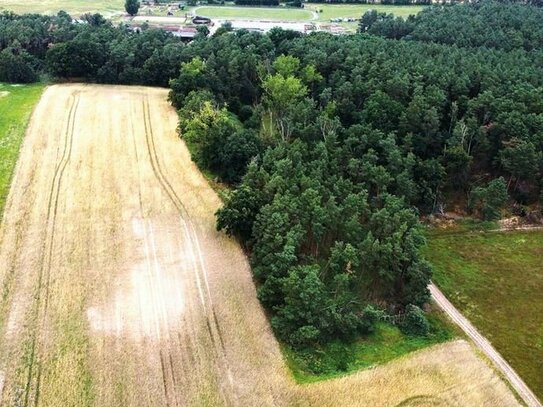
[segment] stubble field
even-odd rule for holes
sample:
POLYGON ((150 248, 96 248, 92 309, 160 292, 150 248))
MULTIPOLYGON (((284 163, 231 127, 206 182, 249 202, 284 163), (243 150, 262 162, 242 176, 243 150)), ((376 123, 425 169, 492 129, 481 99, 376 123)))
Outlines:
POLYGON ((258 300, 246 258, 236 242, 215 231, 214 214, 221 202, 191 161, 189 153, 176 134, 177 115, 166 101, 167 89, 87 85, 57 85, 48 88, 34 112, 20 156, 0 232, 0 404, 30 406, 206 406, 223 405, 326 406, 469 405, 508 406, 519 405, 507 387, 465 341, 455 341, 420 351, 391 363, 335 380, 300 386, 291 378, 258 300))

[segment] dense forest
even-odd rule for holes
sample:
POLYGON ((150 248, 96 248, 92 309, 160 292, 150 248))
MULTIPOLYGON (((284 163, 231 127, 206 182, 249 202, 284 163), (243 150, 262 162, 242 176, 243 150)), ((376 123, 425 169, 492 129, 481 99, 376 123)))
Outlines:
MULTIPOLYGON (((290 344, 302 345, 370 331, 380 311, 403 315, 409 323, 404 329, 422 332, 427 329, 419 309, 426 301, 431 269, 416 253, 423 241, 417 217, 454 208, 487 220, 498 219, 506 203, 522 215, 540 201, 543 140, 543 84, 541 52, 520 45, 510 50, 480 46, 462 47, 410 39, 397 41, 370 35, 336 37, 321 33, 304 36, 274 29, 268 36, 239 32, 203 40, 193 50, 194 58, 183 63, 179 77, 171 82, 171 100, 180 110, 180 134, 193 146, 198 163, 214 172, 222 180, 237 186, 218 214, 218 228, 238 237, 249 250, 261 300, 273 312, 272 323, 279 335, 290 344)), ((507 11, 525 7, 486 3, 487 9, 507 11)), ((462 14, 476 5, 449 8, 462 14)), ((541 17, 540 9, 529 9, 541 17)))
POLYGON ((522 215, 536 210, 542 197, 543 143, 543 95, 542 10, 531 6, 485 2, 466 5, 436 6, 406 20, 374 12, 362 16, 359 35, 337 36, 321 33, 306 35, 274 28, 269 34, 219 29, 213 37, 200 36, 187 46, 162 31, 143 28, 141 33, 112 25, 98 15, 86 15, 84 24, 74 22, 64 13, 52 17, 3 14, 0 18, 0 81, 33 81, 40 75, 110 83, 170 85, 170 101, 179 111, 181 137, 187 141, 198 164, 232 187, 217 217, 217 227, 238 238, 249 252, 261 302, 271 311, 272 324, 280 337, 293 346, 305 346, 371 332, 378 320, 385 317, 409 333, 424 334, 429 328, 421 309, 428 300, 431 268, 417 253, 424 242, 419 216, 454 210, 487 220, 498 220, 504 208, 522 215))
POLYGON ((416 15, 404 19, 393 15, 371 11, 365 14, 361 19, 359 31, 381 36, 386 38, 412 40, 453 45, 464 47, 485 47, 511 51, 517 49, 534 50, 543 48, 543 14, 539 8, 518 3, 505 2, 501 3, 482 1, 467 6, 459 4, 451 6, 429 7, 416 15))
POLYGON ((5 12, 0 17, 0 81, 26 83, 35 81, 43 74, 61 78, 76 78, 80 80, 106 83, 137 84, 167 86, 168 80, 178 74, 181 60, 183 44, 164 30, 147 29, 137 33, 126 27, 115 27, 99 14, 87 14, 77 23, 67 14, 61 11, 57 16, 29 15, 20 16, 5 12))

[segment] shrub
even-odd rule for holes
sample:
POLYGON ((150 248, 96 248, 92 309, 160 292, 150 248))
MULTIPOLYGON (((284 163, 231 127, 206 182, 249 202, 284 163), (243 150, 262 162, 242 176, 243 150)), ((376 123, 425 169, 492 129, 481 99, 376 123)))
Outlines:
POLYGON ((399 326, 402 332, 408 335, 427 335, 429 331, 430 327, 429 323, 424 313, 420 308, 415 305, 409 305, 406 307, 406 311, 405 316, 401 322, 399 326))
POLYGON ((10 48, 5 48, 0 54, 0 81, 4 82, 21 83, 28 83, 36 81, 37 77, 31 65, 28 61, 31 57, 24 51, 17 52, 17 50, 10 48))
POLYGON ((383 317, 383 312, 377 309, 371 305, 367 305, 364 309, 363 314, 361 318, 361 331, 364 333, 371 333, 375 331, 376 324, 383 317))

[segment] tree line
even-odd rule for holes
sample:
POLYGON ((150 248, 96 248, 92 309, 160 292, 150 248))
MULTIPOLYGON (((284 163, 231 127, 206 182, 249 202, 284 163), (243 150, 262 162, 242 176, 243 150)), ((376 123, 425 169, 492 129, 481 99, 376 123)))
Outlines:
POLYGON ((76 22, 64 11, 55 16, 31 15, 17 15, 5 12, 0 15, 0 81, 25 83, 37 81, 41 75, 63 78, 77 78, 81 80, 104 83, 137 84, 159 86, 167 86, 169 79, 178 74, 181 61, 183 44, 171 34, 163 30, 143 28, 139 33, 123 25, 115 26, 99 14, 87 14, 76 22))
POLYGON ((534 5, 528 5, 517 2, 500 2, 485 0, 468 4, 460 4, 428 7, 416 15, 410 16, 406 19, 389 14, 378 12, 374 10, 363 14, 358 31, 393 39, 399 39, 438 43, 466 47, 484 47, 512 51, 518 49, 529 51, 543 48, 543 9, 534 5))

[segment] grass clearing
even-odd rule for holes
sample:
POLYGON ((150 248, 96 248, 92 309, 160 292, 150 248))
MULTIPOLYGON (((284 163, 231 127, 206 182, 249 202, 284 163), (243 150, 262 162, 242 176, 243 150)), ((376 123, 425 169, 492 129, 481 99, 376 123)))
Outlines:
POLYGON ((543 399, 543 316, 543 302, 540 297, 543 290, 543 233, 539 231, 519 231, 478 233, 470 232, 458 233, 431 231, 424 254, 434 267, 434 280, 455 306, 459 308, 490 341, 539 397, 543 399))
POLYGON ((414 351, 436 344, 448 341, 459 335, 459 331, 446 317, 441 311, 435 310, 430 313, 428 317, 431 327, 430 333, 426 336, 411 336, 403 334, 397 327, 387 323, 380 323, 374 332, 351 343, 334 342, 318 349, 294 350, 286 346, 282 347, 283 353, 293 376, 297 383, 310 383, 342 376, 358 370, 371 368, 385 363, 414 351))
POLYGON ((215 7, 200 7, 193 10, 195 14, 211 18, 230 19, 237 19, 248 20, 252 19, 267 20, 290 21, 308 21, 312 19, 312 13, 307 10, 295 8, 273 7, 264 8, 248 7, 232 7, 228 6, 222 7, 217 6, 215 7))
POLYGON ((0 219, 8 195, 11 178, 13 173, 26 127, 31 113, 34 106, 37 102, 45 86, 40 84, 20 86, 16 85, 0 84, 0 219))
POLYGON ((424 6, 395 6, 383 5, 349 4, 334 5, 324 4, 306 4, 304 9, 277 7, 257 7, 223 6, 210 6, 198 7, 191 10, 196 14, 212 18, 229 19, 257 19, 291 21, 298 21, 300 22, 313 20, 324 22, 334 18, 360 18, 362 14, 369 10, 376 10, 380 12, 391 13, 397 16, 405 17, 416 14, 422 10, 424 6), (317 18, 312 17, 315 14, 317 18), (322 9, 322 13, 318 11, 322 9))
POLYGON ((326 4, 306 4, 306 9, 310 9, 316 11, 321 9, 323 13, 319 13, 319 20, 323 20, 328 21, 334 18, 359 18, 366 12, 370 10, 375 10, 379 12, 390 13, 405 18, 410 15, 414 15, 420 12, 425 6, 407 5, 396 6, 392 5, 357 4, 342 4, 338 5, 326 4))
POLYGON ((19 14, 26 13, 55 14, 62 10, 72 15, 77 16, 89 12, 99 12, 104 15, 108 16, 114 13, 124 12, 124 2, 121 0, 95 0, 91 1, 81 0, 55 0, 33 1, 11 0, 0 0, 0 12, 6 10, 12 11, 19 14))

